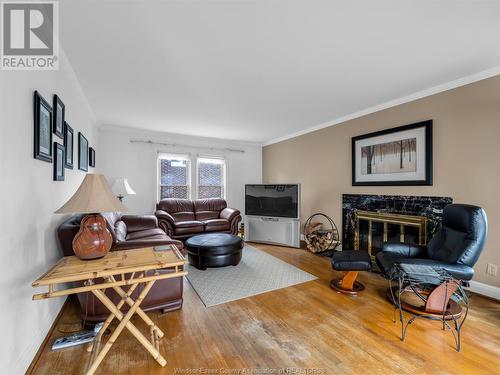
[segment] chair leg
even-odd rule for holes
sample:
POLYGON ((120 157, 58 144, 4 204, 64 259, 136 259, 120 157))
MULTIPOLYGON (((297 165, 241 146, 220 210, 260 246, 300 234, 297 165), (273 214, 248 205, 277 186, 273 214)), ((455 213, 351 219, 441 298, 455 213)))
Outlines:
POLYGON ((352 295, 356 295, 360 291, 364 290, 364 285, 356 281, 357 276, 359 271, 348 271, 344 273, 343 278, 339 279, 335 279, 331 280, 330 284, 331 288, 338 292, 352 295))

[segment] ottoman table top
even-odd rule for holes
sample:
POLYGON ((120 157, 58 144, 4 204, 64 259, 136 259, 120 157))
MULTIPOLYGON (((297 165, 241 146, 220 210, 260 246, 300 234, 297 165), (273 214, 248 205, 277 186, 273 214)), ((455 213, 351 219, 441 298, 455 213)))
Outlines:
POLYGON ((224 248, 229 249, 240 250, 243 246, 243 242, 241 238, 235 235, 230 234, 226 233, 206 233, 191 237, 185 241, 185 246, 193 248, 204 248, 208 249, 213 248, 224 248))

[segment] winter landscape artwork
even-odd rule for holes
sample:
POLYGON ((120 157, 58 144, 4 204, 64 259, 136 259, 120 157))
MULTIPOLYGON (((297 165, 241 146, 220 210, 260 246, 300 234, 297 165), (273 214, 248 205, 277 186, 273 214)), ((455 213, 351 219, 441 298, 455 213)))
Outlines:
POLYGON ((384 174, 391 173, 416 172, 416 150, 417 138, 411 138, 379 144, 367 146, 361 148, 361 158, 362 174, 384 174))
POLYGON ((401 185, 432 185, 432 120, 427 120, 419 123, 397 127, 363 135, 352 138, 352 186, 401 185))

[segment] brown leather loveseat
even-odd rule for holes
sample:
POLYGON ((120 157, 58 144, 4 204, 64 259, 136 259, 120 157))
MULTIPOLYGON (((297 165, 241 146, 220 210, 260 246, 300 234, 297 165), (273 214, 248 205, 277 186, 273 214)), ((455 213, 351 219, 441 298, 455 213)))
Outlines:
MULTIPOLYGON (((158 227, 158 221, 154 215, 123 215, 117 212, 103 214, 107 221, 113 240, 111 251, 174 244, 183 252, 183 243, 167 236, 163 230, 158 227)), ((182 308, 183 278, 171 278, 157 281, 140 306, 144 311, 159 310, 165 312, 182 308)), ((91 325, 106 319, 109 312, 91 293, 79 293, 78 297, 81 307, 82 318, 87 325, 91 325)), ((58 237, 61 248, 65 256, 75 255, 72 248, 72 241, 79 229, 82 215, 77 215, 70 218, 61 224, 58 229, 58 237)), ((121 299, 114 291, 108 289, 106 293, 115 303, 121 299)), ((133 293, 134 300, 142 289, 141 285, 133 293)))
POLYGON ((173 239, 184 240, 194 235, 209 232, 219 232, 237 234, 238 230, 238 224, 241 220, 240 210, 228 208, 225 200, 219 198, 201 199, 193 200, 168 198, 160 201, 157 205, 157 210, 155 214, 158 219, 160 227, 173 239))

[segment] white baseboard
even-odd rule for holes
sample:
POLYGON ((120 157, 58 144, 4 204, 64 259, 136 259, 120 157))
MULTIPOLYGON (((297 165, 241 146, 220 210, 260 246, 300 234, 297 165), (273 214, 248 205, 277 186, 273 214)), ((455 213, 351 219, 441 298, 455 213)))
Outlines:
POLYGON ((466 288, 472 292, 492 298, 500 301, 500 287, 497 287, 475 281, 469 281, 470 287, 466 288))

